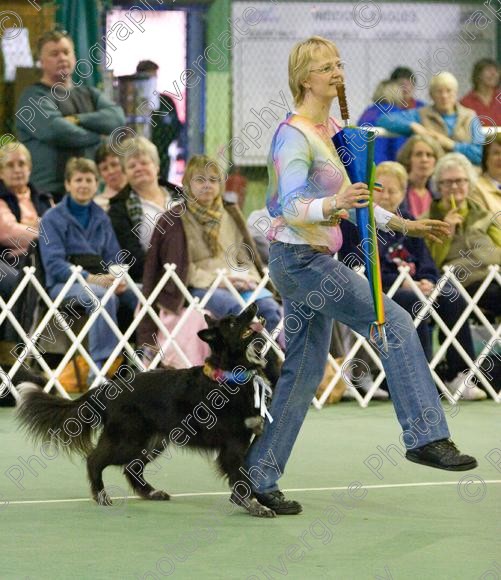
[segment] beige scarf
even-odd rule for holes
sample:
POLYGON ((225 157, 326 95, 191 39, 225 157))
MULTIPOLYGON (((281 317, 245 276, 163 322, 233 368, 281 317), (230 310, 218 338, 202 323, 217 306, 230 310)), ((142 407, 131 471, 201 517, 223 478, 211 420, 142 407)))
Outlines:
POLYGON ((223 203, 222 198, 219 194, 214 200, 210 206, 205 206, 196 202, 187 204, 187 208, 196 220, 202 226, 204 237, 210 250, 212 256, 216 256, 219 251, 219 236, 223 214, 223 203))

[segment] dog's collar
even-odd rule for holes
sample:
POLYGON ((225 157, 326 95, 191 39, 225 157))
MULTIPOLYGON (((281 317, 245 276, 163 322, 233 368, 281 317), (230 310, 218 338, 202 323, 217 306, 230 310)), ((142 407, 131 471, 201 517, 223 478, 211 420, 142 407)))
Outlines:
POLYGON ((268 383, 258 374, 257 370, 242 370, 236 373, 232 371, 227 371, 213 367, 210 363, 205 362, 203 369, 204 374, 210 379, 222 383, 232 383, 240 385, 247 383, 251 379, 253 380, 254 392, 254 403, 256 408, 260 410, 260 414, 263 418, 267 418, 271 424, 274 420, 268 411, 266 405, 266 397, 271 398, 272 391, 268 383))
POLYGON ((257 371, 255 370, 240 370, 237 372, 225 370, 213 367, 209 362, 205 362, 203 369, 204 374, 210 379, 214 381, 223 382, 230 384, 236 384, 241 385, 247 383, 250 379, 256 375, 257 371))

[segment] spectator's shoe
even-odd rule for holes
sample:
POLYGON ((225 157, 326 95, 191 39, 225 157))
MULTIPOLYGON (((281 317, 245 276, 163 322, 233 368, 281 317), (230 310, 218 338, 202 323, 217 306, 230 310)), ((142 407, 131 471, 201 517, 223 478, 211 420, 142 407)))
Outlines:
POLYGON ((406 457, 409 461, 435 468, 453 471, 462 471, 474 469, 478 466, 476 459, 472 456, 461 454, 453 442, 449 439, 442 439, 428 444, 418 448, 406 451, 406 457))
POLYGON ((284 495, 279 489, 268 493, 259 493, 255 492, 253 494, 259 503, 272 510, 278 515, 295 515, 302 512, 302 506, 297 501, 291 500, 287 500, 284 495))
POLYGON ((445 383, 447 387, 452 394, 455 394, 462 386, 464 384, 462 391, 461 399, 470 401, 479 400, 484 400, 487 398, 487 394, 483 390, 476 386, 471 384, 471 381, 466 380, 467 375, 461 373, 456 376, 453 380, 445 383))

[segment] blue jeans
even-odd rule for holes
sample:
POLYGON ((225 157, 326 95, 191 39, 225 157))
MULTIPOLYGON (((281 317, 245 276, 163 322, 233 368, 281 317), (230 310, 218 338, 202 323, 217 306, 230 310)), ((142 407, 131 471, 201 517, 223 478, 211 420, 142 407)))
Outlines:
MULTIPOLYGON (((212 312, 216 318, 221 318, 230 314, 238 314, 242 311, 242 307, 229 290, 222 288, 217 288, 206 305, 207 309, 212 312)), ((264 317, 266 321, 265 326, 266 330, 271 332, 276 328, 282 317, 280 306, 274 299, 270 297, 254 300, 259 312, 256 315, 264 317)), ((201 300, 208 290, 197 288, 190 288, 190 293, 201 300)))
MULTIPOLYGON (((329 347, 333 320, 338 320, 368 338, 370 325, 374 320, 374 309, 368 281, 331 256, 319 252, 306 245, 295 245, 276 242, 271 244, 269 265, 271 278, 283 298, 286 348, 285 359, 270 407, 273 423, 266 422, 263 434, 255 440, 247 455, 246 462, 254 490, 263 493, 278 489, 277 481, 282 474, 308 409, 324 373, 329 347)), ((450 437, 438 394, 410 314, 384 295, 387 337, 389 346, 387 353, 379 351, 398 420, 404 432, 410 435, 403 439, 407 447, 419 447, 433 441, 450 437), (434 408, 435 421, 427 420, 426 408, 434 408)))
MULTIPOLYGON (((87 334, 88 338, 89 355, 100 369, 118 343, 117 338, 102 315, 99 315, 94 321, 87 334)), ((62 305, 60 305, 59 310, 71 313, 76 308, 84 308, 85 312, 89 315, 96 311, 99 306, 99 302, 108 290, 102 286, 92 284, 88 284, 95 296, 90 295, 80 283, 75 283, 68 291, 62 305), (75 299, 70 302, 71 306, 63 306, 71 298, 75 299)), ((104 308, 113 320, 117 325, 117 313, 120 305, 133 312, 137 302, 137 299, 132 290, 128 289, 120 295, 113 294, 109 299, 104 308)), ((50 297, 54 300, 62 289, 63 284, 56 284, 49 292, 50 297)))

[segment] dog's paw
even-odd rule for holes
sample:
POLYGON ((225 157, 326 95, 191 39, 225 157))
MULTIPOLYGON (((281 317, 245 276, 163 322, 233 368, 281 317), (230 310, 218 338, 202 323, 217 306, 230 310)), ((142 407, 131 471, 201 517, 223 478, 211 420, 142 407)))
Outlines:
POLYGON ((113 504, 111 498, 105 490, 101 490, 97 496, 94 496, 94 500, 96 501, 99 506, 107 507, 108 506, 112 506, 113 504))
POLYGON ((145 498, 145 499, 158 501, 166 501, 170 500, 170 495, 166 492, 162 490, 152 490, 145 498))
POLYGON ((248 505, 245 506, 246 510, 248 511, 251 516, 257 517, 268 518, 272 518, 276 517, 276 513, 272 509, 268 508, 260 503, 256 498, 252 498, 248 500, 248 505))
POLYGON ((264 418, 260 416, 247 417, 244 422, 246 427, 252 430, 252 433, 257 436, 259 436, 263 433, 264 427, 264 418))

